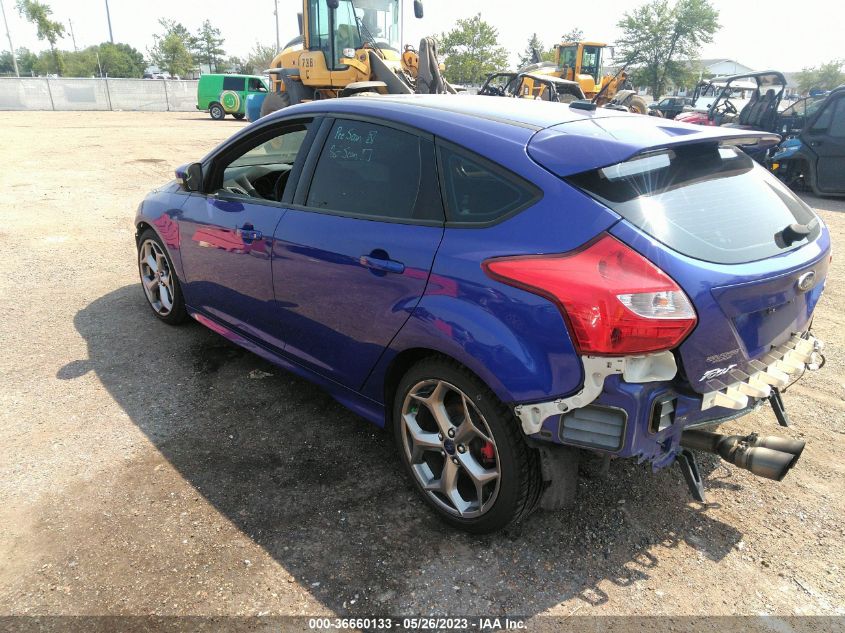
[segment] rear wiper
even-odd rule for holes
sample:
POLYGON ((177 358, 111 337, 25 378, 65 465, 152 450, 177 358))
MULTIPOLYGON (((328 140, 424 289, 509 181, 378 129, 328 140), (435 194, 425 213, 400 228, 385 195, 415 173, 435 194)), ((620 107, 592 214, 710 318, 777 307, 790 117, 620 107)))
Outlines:
POLYGON ((794 243, 805 239, 811 233, 811 228, 810 224, 803 224, 793 223, 776 233, 774 237, 776 244, 781 248, 786 248, 790 246, 794 243))

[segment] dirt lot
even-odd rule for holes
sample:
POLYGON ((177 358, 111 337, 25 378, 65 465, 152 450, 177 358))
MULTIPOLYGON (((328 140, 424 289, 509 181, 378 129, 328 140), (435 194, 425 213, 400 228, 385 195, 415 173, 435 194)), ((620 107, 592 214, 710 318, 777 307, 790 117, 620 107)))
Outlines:
MULTIPOLYGON (((195 114, 111 113, 0 113, 0 190, 7 192, 0 216, 0 250, 6 271, 1 277, 0 372, 0 614, 118 614, 203 615, 507 613, 525 616, 709 614, 845 615, 845 289, 845 255, 836 252, 828 288, 817 313, 815 333, 828 343, 826 368, 808 376, 784 396, 795 425, 782 431, 767 408, 728 426, 729 430, 759 430, 808 440, 799 466, 779 485, 709 461, 704 465, 711 506, 692 504, 677 468, 655 474, 629 460, 612 464, 608 478, 583 480, 577 509, 565 514, 536 514, 516 532, 478 538, 450 531, 429 513, 403 477, 388 436, 342 408, 320 390, 232 346, 197 324, 170 329, 148 313, 137 279, 131 218, 145 191, 170 178, 173 166, 199 157, 244 124, 195 114), (255 368, 273 374, 260 380, 249 376, 255 368)), ((839 241, 845 243, 845 203, 808 197, 839 241)))

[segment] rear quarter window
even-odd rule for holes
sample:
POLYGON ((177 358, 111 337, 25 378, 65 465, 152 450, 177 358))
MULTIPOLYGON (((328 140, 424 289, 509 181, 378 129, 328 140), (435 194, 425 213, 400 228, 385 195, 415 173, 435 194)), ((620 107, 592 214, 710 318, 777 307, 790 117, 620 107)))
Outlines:
POLYGON ((522 178, 479 156, 450 144, 438 143, 438 153, 444 199, 448 221, 453 224, 464 225, 481 225, 494 223, 518 212, 538 200, 542 195, 539 189, 522 178))
POLYGON ((775 178, 740 150, 710 144, 686 146, 641 156, 619 164, 571 176, 567 180, 616 212, 634 225, 679 253, 713 263, 737 264, 768 258, 799 247, 819 237, 820 224, 813 211, 775 178), (791 224, 805 225, 811 230, 807 238, 786 246, 779 245, 777 234, 791 224))

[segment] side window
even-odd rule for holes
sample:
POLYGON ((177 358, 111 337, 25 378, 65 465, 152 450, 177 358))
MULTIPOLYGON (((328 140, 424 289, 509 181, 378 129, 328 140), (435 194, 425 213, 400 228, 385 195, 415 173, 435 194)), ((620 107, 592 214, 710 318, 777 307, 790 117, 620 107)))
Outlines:
POLYGON ((316 166, 306 201, 308 207, 357 215, 401 221, 424 220, 444 221, 435 174, 433 143, 414 134, 372 123, 338 119, 333 125, 316 166))
POLYGON ((294 163, 303 145, 310 122, 286 124, 281 130, 277 128, 258 134, 248 148, 224 164, 222 171, 216 170, 217 178, 216 191, 224 194, 276 202, 280 202, 294 163))
POLYGON ((248 81, 248 90, 251 92, 266 92, 267 90, 263 83, 260 79, 254 78, 250 78, 248 81))
POLYGON ((244 90, 245 82, 245 77, 230 76, 226 76, 223 80, 223 90, 231 90, 240 92, 244 90))
POLYGON ((526 206, 540 197, 539 190, 523 179, 479 157, 452 147, 440 145, 438 149, 448 221, 459 223, 489 223, 518 210, 526 206))
POLYGON ((838 137, 845 137, 845 98, 840 98, 836 103, 831 123, 828 128, 828 131, 831 136, 838 137))
POLYGON ((833 112, 836 104, 830 102, 816 120, 811 129, 811 131, 825 131, 830 127, 833 116, 833 112))

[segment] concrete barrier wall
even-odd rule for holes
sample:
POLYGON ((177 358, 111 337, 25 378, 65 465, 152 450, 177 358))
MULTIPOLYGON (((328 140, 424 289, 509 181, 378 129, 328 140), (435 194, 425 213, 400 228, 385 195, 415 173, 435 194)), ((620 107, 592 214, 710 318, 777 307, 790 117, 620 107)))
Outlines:
POLYGON ((40 78, 0 78, 0 110, 118 110, 141 111, 194 111, 196 104, 197 80, 163 80, 76 78, 40 78))

